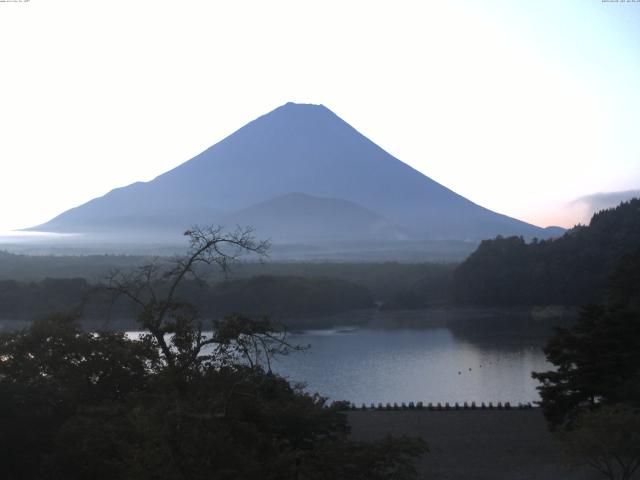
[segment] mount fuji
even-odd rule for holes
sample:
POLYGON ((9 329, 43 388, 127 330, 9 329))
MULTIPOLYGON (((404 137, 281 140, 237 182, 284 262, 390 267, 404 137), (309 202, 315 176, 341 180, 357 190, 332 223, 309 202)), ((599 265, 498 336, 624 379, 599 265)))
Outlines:
POLYGON ((498 235, 518 235, 544 238, 561 233, 557 228, 544 229, 492 211, 474 203, 433 180, 392 156, 322 105, 288 103, 256 119, 190 160, 148 182, 140 182, 113 190, 105 195, 62 213, 51 220, 30 230, 64 233, 102 234, 127 236, 144 235, 156 237, 178 234, 194 224, 254 225, 257 236, 270 236, 275 243, 317 245, 335 242, 399 244, 414 241, 459 241, 474 242, 498 235))

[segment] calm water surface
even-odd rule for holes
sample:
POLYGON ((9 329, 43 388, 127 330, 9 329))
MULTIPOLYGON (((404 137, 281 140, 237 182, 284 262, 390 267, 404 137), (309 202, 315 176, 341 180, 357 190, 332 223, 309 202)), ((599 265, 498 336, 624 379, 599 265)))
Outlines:
POLYGON ((375 313, 364 318, 347 317, 328 321, 340 321, 344 327, 305 329, 289 335, 289 342, 300 345, 310 345, 307 350, 277 357, 272 363, 273 370, 293 382, 305 382, 307 391, 338 400, 347 400, 356 404, 407 402, 499 402, 524 403, 538 400, 537 382, 531 378, 531 372, 551 369, 541 350, 550 331, 550 323, 537 321, 526 314, 466 311, 450 313, 417 311, 400 314, 375 313))
POLYGON ((290 336, 293 342, 310 345, 309 350, 276 359, 273 369, 292 381, 305 382, 307 391, 336 399, 343 399, 359 404, 418 401, 429 402, 527 402, 537 400, 536 382, 531 377, 531 372, 550 368, 539 345, 530 342, 512 341, 499 338, 473 343, 456 336, 447 328, 411 329, 380 329, 358 328, 352 330, 340 329, 306 331, 290 336))

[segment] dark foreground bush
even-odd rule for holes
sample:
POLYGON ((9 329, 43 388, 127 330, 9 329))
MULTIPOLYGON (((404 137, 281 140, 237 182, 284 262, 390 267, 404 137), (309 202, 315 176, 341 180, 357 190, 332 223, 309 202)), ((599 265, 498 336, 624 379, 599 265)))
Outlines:
MULTIPOLYGON (((236 361, 232 348, 220 349, 198 361, 168 364, 149 337, 136 342, 119 333, 83 333, 73 321, 63 317, 52 317, 20 332, 1 335, 0 342, 0 459, 4 479, 256 479, 415 478, 413 459, 425 452, 425 445, 419 440, 390 438, 376 443, 350 442, 348 425, 339 405, 330 408, 322 397, 305 394, 259 365, 236 361)), ((219 329, 237 337, 260 331, 260 324, 237 318, 225 322, 219 329)))

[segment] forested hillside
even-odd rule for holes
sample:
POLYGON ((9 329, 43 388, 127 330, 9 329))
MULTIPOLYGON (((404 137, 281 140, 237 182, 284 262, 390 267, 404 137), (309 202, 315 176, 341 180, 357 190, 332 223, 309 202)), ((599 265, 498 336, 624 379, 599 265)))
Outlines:
POLYGON ((457 303, 485 305, 530 305, 553 304, 577 305, 600 302, 604 296, 607 278, 617 260, 640 245, 640 199, 634 199, 613 209, 597 212, 592 218, 588 226, 576 226, 557 239, 525 242, 522 237, 497 238, 483 241, 475 252, 454 271, 454 297, 457 303))

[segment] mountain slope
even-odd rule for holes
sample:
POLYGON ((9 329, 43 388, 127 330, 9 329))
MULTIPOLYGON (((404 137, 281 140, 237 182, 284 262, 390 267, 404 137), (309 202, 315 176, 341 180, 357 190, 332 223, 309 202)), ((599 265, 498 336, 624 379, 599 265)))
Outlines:
POLYGON ((403 230, 393 225, 383 217, 365 208, 347 200, 321 198, 299 193, 293 193, 271 199, 249 207, 224 218, 221 222, 226 225, 252 225, 256 231, 278 243, 328 243, 361 242, 365 239, 369 242, 387 242, 405 240, 409 238, 403 230))
POLYGON ((137 228, 146 229, 146 224, 169 231, 179 223, 181 228, 204 219, 216 222, 224 216, 258 203, 293 192, 354 202, 411 231, 414 236, 426 239, 476 240, 500 234, 505 235, 546 236, 543 229, 488 210, 475 204, 434 181, 390 155, 323 106, 289 103, 253 121, 192 159, 146 183, 137 183, 118 189, 67 212, 36 228, 40 230, 58 232, 125 231, 137 228))

